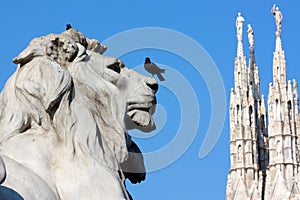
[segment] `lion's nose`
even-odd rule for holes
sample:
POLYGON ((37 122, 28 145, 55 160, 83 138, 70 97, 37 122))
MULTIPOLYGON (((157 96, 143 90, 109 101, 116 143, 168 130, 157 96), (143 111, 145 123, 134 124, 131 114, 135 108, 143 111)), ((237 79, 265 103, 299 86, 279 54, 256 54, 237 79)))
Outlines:
POLYGON ((155 94, 157 92, 158 88, 158 84, 155 82, 147 82, 147 84, 146 82, 147 86, 151 88, 154 92, 155 94))

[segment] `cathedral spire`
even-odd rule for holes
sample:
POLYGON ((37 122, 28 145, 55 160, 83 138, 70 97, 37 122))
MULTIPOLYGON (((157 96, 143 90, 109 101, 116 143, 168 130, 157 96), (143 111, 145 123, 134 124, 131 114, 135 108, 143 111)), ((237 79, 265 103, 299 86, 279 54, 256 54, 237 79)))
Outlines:
MULTIPOLYGON (((281 12, 278 7, 274 4, 271 11, 275 19, 276 25, 276 33, 275 31, 276 38, 276 42, 275 51, 273 55, 273 82, 274 86, 282 90, 286 87, 286 63, 284 49, 283 51, 281 39, 282 21, 283 17, 281 12)), ((283 91, 277 91, 280 93, 283 91)))
MULTIPOLYGON (((298 135, 298 127, 297 123, 298 111, 298 102, 295 98, 297 89, 297 84, 292 85, 292 81, 287 81, 286 76, 286 66, 285 53, 282 47, 281 37, 282 25, 282 14, 278 7, 274 3, 274 5, 271 11, 275 19, 276 25, 276 44, 275 51, 273 55, 273 84, 271 84, 269 88, 268 105, 269 120, 268 129, 269 163, 268 168, 266 186, 267 193, 266 194, 266 199, 275 199, 276 193, 272 193, 276 185, 284 184, 288 190, 292 191, 293 183, 293 179, 296 173, 298 173, 299 161, 298 156, 299 148, 297 139, 298 135)), ((283 190, 281 190, 282 193, 287 193, 283 190)))
POLYGON ((234 65, 234 72, 235 88, 231 90, 230 99, 230 150, 231 148, 230 161, 231 165, 229 179, 227 187, 228 195, 230 199, 246 199, 250 198, 248 195, 253 193, 253 189, 258 184, 259 168, 261 160, 255 156, 261 153, 262 146, 257 144, 262 141, 257 137, 256 133, 258 129, 258 114, 259 90, 259 82, 258 69, 255 63, 254 52, 254 36, 252 28, 249 31, 248 36, 252 52, 250 61, 251 65, 247 67, 246 59, 243 48, 243 24, 245 20, 239 12, 236 19, 237 41, 237 54, 234 65), (244 185, 245 187, 237 187, 237 185, 244 185), (242 196, 236 196, 236 194, 241 194, 244 192, 242 196))
POLYGON ((245 21, 243 17, 242 18, 240 11, 238 14, 238 18, 237 16, 236 21, 237 37, 238 42, 237 53, 237 57, 243 57, 244 55, 244 53, 242 41, 243 26, 243 22, 245 21))
POLYGON ((298 85, 296 81, 286 81, 286 66, 285 53, 282 47, 281 36, 281 29, 282 13, 275 4, 271 10, 275 18, 276 24, 276 46, 273 55, 273 83, 269 83, 269 92, 266 105, 264 95, 260 96, 260 84, 258 70, 255 59, 254 33, 250 24, 247 31, 250 47, 249 51, 250 55, 248 68, 246 62, 246 56, 244 55, 242 39, 244 17, 239 13, 236 20, 237 36, 237 55, 235 59, 234 76, 234 81, 235 88, 231 89, 230 100, 230 171, 228 175, 228 179, 226 191, 226 200, 250 199, 255 200, 262 199, 300 199, 300 133, 300 125, 299 102, 298 85))
POLYGON ((237 40, 238 41, 237 48, 237 55, 235 59, 235 72, 234 76, 235 80, 235 91, 240 90, 241 92, 241 94, 244 94, 246 92, 247 88, 247 74, 246 63, 246 59, 244 55, 243 45, 242 41, 243 27, 243 23, 245 20, 242 16, 240 12, 239 12, 237 17, 236 20, 237 40))
POLYGON ((248 31, 247 29, 248 36, 248 40, 250 45, 249 49, 250 47, 250 68, 254 67, 255 63, 254 48, 254 32, 251 25, 249 23, 248 26, 248 31))
POLYGON ((248 83, 252 88, 253 86, 253 91, 252 89, 254 99, 257 100, 260 98, 260 83, 259 79, 258 68, 256 64, 255 57, 254 38, 254 32, 251 25, 249 23, 248 26, 248 31, 247 29, 248 36, 248 40, 250 45, 249 50, 250 48, 250 55, 248 72, 249 76, 248 77, 248 83))

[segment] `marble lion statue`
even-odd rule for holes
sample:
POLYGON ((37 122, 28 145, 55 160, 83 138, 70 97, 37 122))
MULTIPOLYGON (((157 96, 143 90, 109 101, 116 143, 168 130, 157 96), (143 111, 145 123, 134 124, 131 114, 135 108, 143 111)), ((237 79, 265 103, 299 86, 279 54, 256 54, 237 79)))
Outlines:
POLYGON ((53 200, 99 199, 110 200, 132 199, 125 186, 125 179, 129 179, 133 184, 144 180, 146 174, 142 155, 140 150, 128 134, 127 130, 136 128, 144 132, 155 130, 155 124, 152 118, 156 103, 155 94, 158 88, 157 82, 153 78, 142 75, 126 67, 120 59, 101 55, 107 48, 96 40, 87 38, 75 29, 71 28, 60 34, 51 34, 38 38, 33 39, 27 47, 13 60, 18 66, 16 71, 9 79, 0 95, 0 199, 53 200))

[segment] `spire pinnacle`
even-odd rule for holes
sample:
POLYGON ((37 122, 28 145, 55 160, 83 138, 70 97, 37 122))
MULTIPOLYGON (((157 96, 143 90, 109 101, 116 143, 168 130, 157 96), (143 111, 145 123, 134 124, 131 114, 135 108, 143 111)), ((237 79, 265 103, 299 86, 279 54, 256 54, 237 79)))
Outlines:
POLYGON ((242 39, 243 27, 243 23, 245 20, 242 16, 240 12, 239 12, 237 17, 236 20, 237 37, 238 42, 237 55, 239 57, 243 57, 244 55, 243 48, 242 39))
POLYGON ((273 55, 273 82, 275 86, 275 90, 279 91, 279 88, 284 88, 287 86, 286 79, 286 63, 284 50, 282 49, 281 32, 281 28, 282 14, 278 7, 274 4, 271 11, 273 13, 275 20, 277 29, 276 32, 276 42, 275 51, 273 55))
POLYGON ((254 32, 251 25, 249 24, 247 25, 248 29, 247 31, 248 35, 248 39, 250 46, 250 69, 252 66, 253 68, 255 64, 254 49, 254 32))
POLYGON ((280 35, 281 37, 281 27, 282 29, 281 23, 283 18, 282 15, 281 11, 278 9, 280 8, 275 5, 277 4, 274 4, 271 11, 273 14, 275 19, 276 25, 277 30, 276 31, 275 36, 276 34, 276 47, 275 51, 278 52, 282 51, 282 45, 280 35))
POLYGON ((276 33, 276 37, 280 37, 281 33, 281 24, 283 17, 281 11, 278 9, 280 8, 275 5, 277 4, 274 4, 271 10, 271 11, 274 16, 276 24, 277 29, 276 33))
POLYGON ((249 24, 247 25, 248 29, 247 31, 248 35, 248 39, 250 46, 251 47, 249 48, 254 47, 254 32, 251 25, 249 24))

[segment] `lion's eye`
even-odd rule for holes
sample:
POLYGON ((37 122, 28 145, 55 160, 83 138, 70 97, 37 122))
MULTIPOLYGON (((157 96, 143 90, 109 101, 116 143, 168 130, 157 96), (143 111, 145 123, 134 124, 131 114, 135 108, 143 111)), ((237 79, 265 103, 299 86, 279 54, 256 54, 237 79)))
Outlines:
POLYGON ((107 66, 107 68, 112 70, 118 73, 120 73, 121 69, 120 68, 120 63, 118 62, 116 62, 112 64, 107 66))

